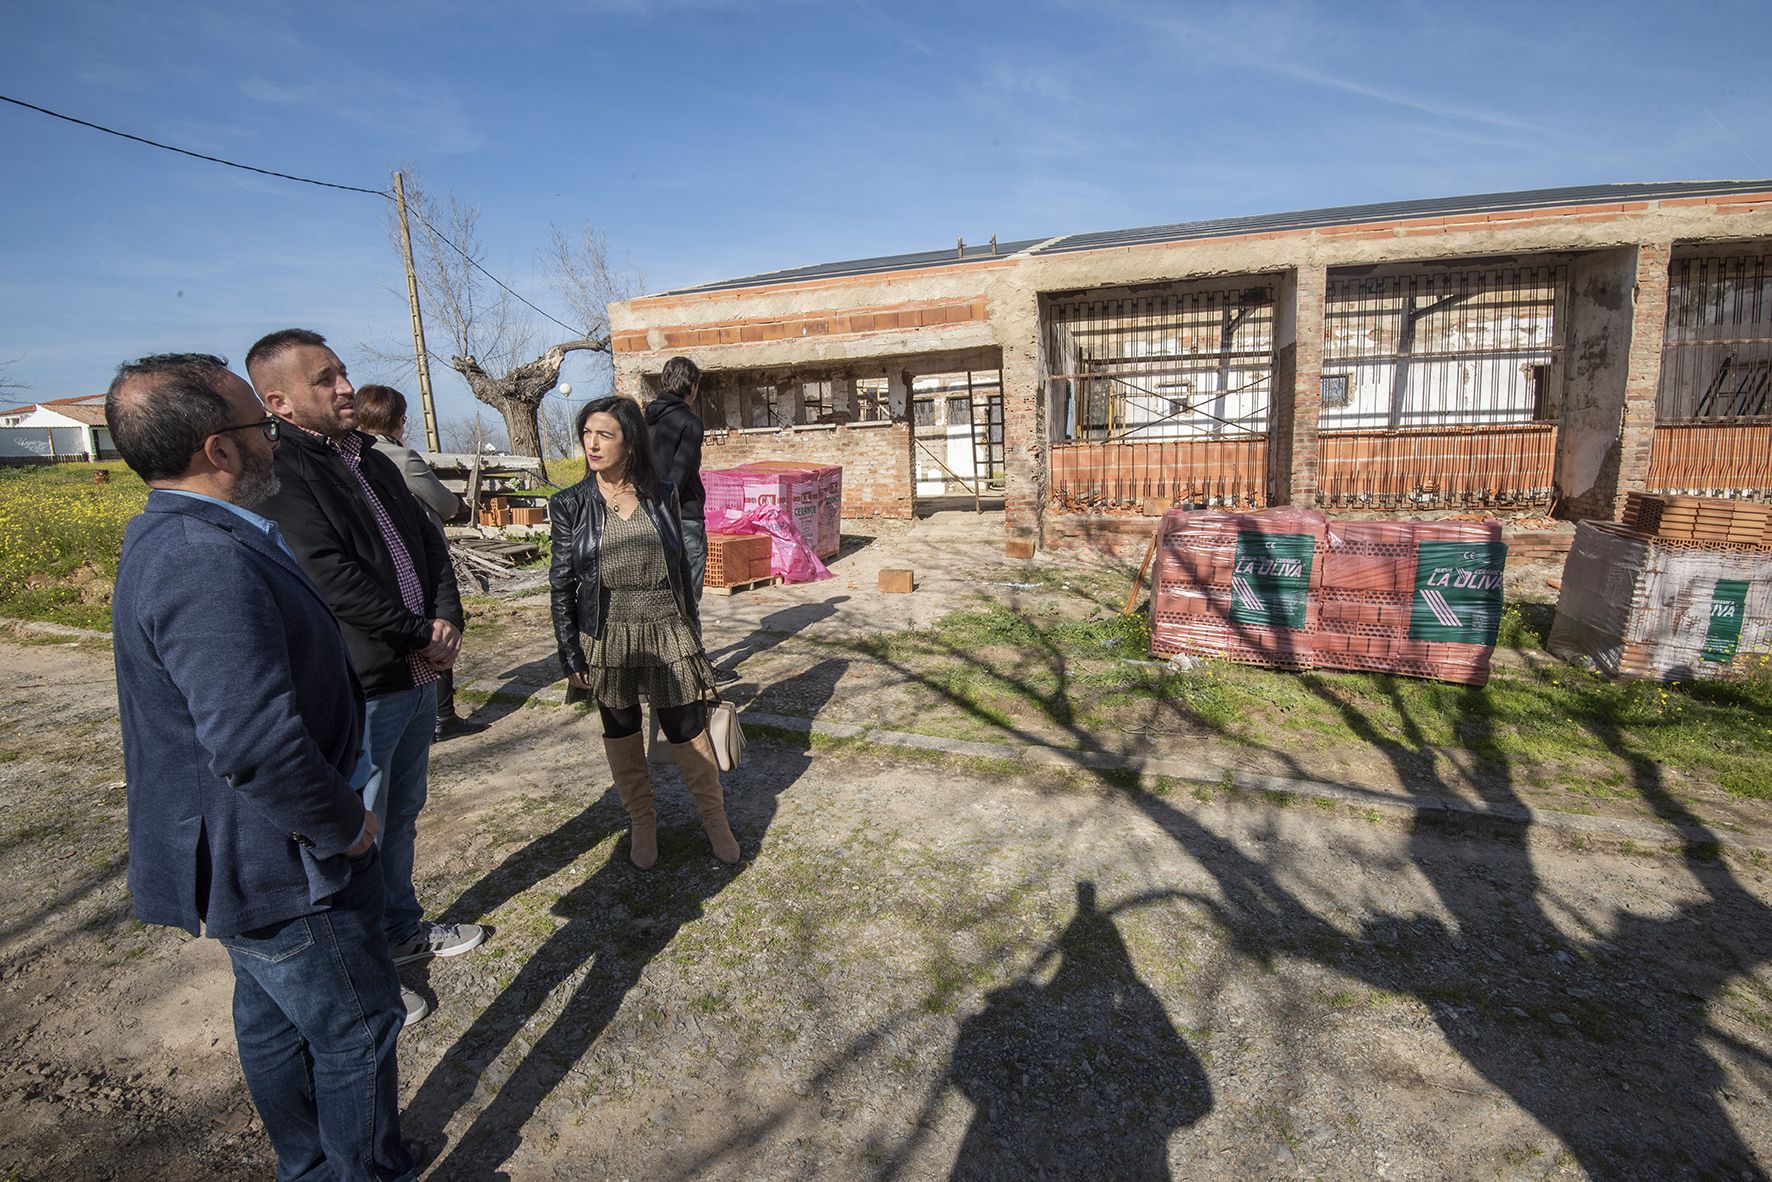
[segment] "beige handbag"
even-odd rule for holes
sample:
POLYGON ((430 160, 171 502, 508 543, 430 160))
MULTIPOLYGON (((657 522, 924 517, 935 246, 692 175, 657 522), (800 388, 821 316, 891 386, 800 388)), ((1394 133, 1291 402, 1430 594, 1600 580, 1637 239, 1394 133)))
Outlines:
POLYGON ((729 772, 740 766, 747 743, 736 708, 731 702, 716 698, 710 710, 707 726, 708 735, 715 754, 717 765, 721 772, 729 772))

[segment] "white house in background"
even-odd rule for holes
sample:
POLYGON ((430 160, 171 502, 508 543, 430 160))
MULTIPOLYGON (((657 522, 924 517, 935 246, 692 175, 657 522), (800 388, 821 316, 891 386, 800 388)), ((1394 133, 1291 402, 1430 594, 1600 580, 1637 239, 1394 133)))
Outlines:
POLYGON ((116 458, 116 452, 105 422, 103 393, 37 403, 0 414, 0 459, 25 457, 95 460, 116 458))

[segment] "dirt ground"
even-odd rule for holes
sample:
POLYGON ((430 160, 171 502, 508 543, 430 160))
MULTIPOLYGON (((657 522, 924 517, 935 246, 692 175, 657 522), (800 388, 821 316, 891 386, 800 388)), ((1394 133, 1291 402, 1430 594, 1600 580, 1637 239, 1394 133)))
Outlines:
MULTIPOLYGON (((463 680, 508 687, 473 704, 487 731, 437 747, 419 846, 419 894, 439 917, 488 923, 493 936, 475 953, 403 971, 436 1011, 402 1038, 404 1129, 437 1150, 428 1177, 541 1179, 1500 1178, 1767 1178, 1772 1153, 1772 863, 1744 845, 1667 854, 1501 829, 1479 832, 1387 812, 1148 780, 835 740, 758 742, 728 787, 745 861, 729 869, 712 860, 673 769, 660 766, 661 862, 650 874, 631 868, 593 719, 532 689, 554 679, 534 603, 485 609, 463 680)), ((233 1060, 227 961, 214 944, 132 921, 123 882, 123 796, 109 653, 89 641, 0 642, 0 891, 15 901, 0 921, 0 1179, 227 1179, 271 1176, 271 1157, 233 1060)), ((983 588, 1037 611, 1061 599, 1068 568, 1005 561, 985 522, 951 519, 872 532, 821 586, 709 600, 709 644, 754 708, 819 717, 900 717, 890 672, 818 652, 819 639, 932 620, 983 588), (919 592, 891 598, 871 590, 880 565, 918 569, 919 592)), ((1666 793, 1654 767, 1643 767, 1642 793, 1666 793)))

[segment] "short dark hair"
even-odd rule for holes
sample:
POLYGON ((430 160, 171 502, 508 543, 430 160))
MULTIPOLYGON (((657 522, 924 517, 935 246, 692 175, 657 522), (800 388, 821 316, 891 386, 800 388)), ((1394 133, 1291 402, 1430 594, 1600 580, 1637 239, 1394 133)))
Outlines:
MULTIPOLYGON (((618 395, 592 400, 579 410, 574 423, 575 435, 581 443, 588 419, 592 414, 607 413, 615 417, 622 430, 624 444, 628 450, 625 476, 638 493, 650 499, 656 499, 658 482, 652 459, 648 431, 640 407, 632 400, 618 395)), ((591 475, 587 463, 587 479, 591 475)))
POLYGON ((299 328, 288 328, 267 334, 254 343, 246 354, 244 364, 256 387, 258 383, 258 371, 265 365, 276 360, 281 354, 296 346, 325 346, 326 339, 315 331, 299 328))
POLYGON ((231 408, 218 390, 220 379, 229 373, 226 360, 208 353, 153 354, 120 366, 106 394, 105 409, 107 426, 117 451, 127 465, 145 481, 175 479, 188 473, 193 457, 208 436, 230 425, 231 408))
POLYGON ((357 425, 359 429, 375 435, 391 435, 408 413, 408 405, 404 395, 396 389, 386 385, 368 384, 356 388, 357 425))
POLYGON ((660 377, 660 393, 687 399, 694 390, 701 377, 701 371, 694 361, 684 356, 670 358, 663 366, 660 377))

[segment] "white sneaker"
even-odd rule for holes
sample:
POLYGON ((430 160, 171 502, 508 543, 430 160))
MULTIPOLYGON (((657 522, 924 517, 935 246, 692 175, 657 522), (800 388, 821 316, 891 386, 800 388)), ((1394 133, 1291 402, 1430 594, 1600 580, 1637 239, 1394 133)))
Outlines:
POLYGON ((464 953, 484 943, 485 931, 481 926, 472 924, 439 924, 423 920, 417 932, 408 940, 392 945, 391 950, 394 964, 401 965, 436 957, 450 957, 464 953))
POLYGON ((429 1003, 419 994, 412 990, 402 987, 401 994, 406 1013, 403 1027, 408 1027, 415 1024, 425 1018, 430 1012, 429 1003))

